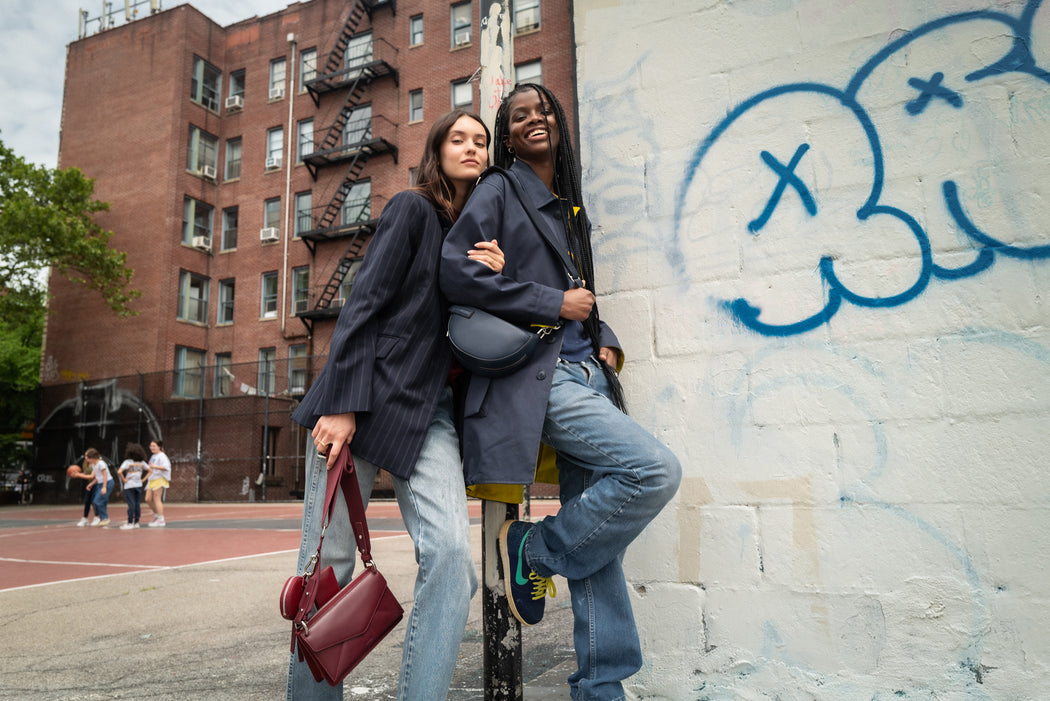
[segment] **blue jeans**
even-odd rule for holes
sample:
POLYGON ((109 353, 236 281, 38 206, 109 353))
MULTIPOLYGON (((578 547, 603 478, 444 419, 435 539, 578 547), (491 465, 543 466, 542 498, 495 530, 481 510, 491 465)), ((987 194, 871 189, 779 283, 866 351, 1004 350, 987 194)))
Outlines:
MULTIPOLYGON (((407 620, 398 688, 399 701, 433 701, 447 697, 469 611, 469 603, 478 586, 471 550, 469 518, 457 435, 452 422, 451 392, 445 389, 411 476, 407 480, 391 476, 404 525, 413 540, 418 567, 412 607, 407 620)), ((325 465, 311 448, 307 464, 308 484, 304 502, 303 535, 297 570, 301 573, 318 546, 326 481, 325 465)), ((341 491, 322 547, 321 566, 332 565, 341 587, 351 579, 355 562, 356 548, 341 491)), ((287 700, 343 699, 342 687, 315 682, 306 664, 292 653, 287 686, 287 700)), ((364 503, 368 502, 378 467, 355 456, 355 463, 364 503)), ((382 572, 383 562, 376 563, 382 572)))
POLYGON ((108 520, 108 501, 114 486, 114 481, 111 479, 105 483, 106 493, 102 494, 102 487, 98 487, 93 498, 93 503, 97 517, 101 520, 108 520))
POLYGON ((128 523, 139 523, 141 512, 141 503, 143 491, 143 487, 133 487, 124 489, 127 505, 128 523))
POLYGON ((525 556, 529 565, 542 576, 563 575, 568 581, 574 618, 574 639, 578 668, 568 679, 573 701, 611 701, 625 698, 621 681, 639 670, 643 660, 621 563, 625 549, 675 495, 681 478, 681 466, 670 450, 610 402, 608 383, 595 359, 579 362, 557 361, 543 431, 543 441, 557 451, 562 506, 557 514, 540 520, 525 542, 525 556))

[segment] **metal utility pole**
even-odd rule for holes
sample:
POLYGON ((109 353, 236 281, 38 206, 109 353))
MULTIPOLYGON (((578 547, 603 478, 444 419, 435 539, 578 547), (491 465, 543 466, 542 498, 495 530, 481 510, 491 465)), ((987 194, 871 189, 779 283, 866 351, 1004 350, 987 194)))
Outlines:
MULTIPOLYGON (((484 701, 523 701, 521 634, 520 624, 509 610, 497 547, 498 532, 504 520, 518 518, 518 505, 485 500, 482 504, 483 521, 482 528, 483 552, 482 556, 484 668, 484 701)), ((513 85, 514 70, 513 55, 513 33, 509 0, 483 0, 479 3, 480 23, 480 116, 494 132, 495 116, 503 96, 513 85)))

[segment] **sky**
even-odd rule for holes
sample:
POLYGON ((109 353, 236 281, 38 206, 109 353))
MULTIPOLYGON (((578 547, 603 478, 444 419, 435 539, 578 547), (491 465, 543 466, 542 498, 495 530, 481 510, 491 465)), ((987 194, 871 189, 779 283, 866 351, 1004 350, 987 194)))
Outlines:
MULTIPOLYGON (((66 47, 78 38, 80 9, 87 9, 89 18, 98 18, 105 0, 6 0, 7 12, 0 31, 0 141, 29 162, 52 168, 57 165, 66 47)), ((286 8, 294 0, 193 0, 189 3, 217 23, 225 27, 256 15, 265 15, 286 8)), ((124 23, 122 0, 110 0, 110 4, 119 10, 116 16, 117 27, 124 23)), ((168 10, 185 3, 180 0, 160 0, 162 10, 168 10)), ((140 17, 149 12, 148 1, 139 6, 140 17)), ((90 24, 93 32, 98 26, 98 22, 90 24)))

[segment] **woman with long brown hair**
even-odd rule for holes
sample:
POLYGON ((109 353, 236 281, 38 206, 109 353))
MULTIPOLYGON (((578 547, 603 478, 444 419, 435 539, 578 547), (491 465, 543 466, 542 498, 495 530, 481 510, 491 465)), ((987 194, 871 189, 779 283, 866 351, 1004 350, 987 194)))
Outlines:
MULTIPOLYGON (((349 444, 366 506, 378 468, 389 471, 404 523, 413 540, 418 568, 412 609, 406 625, 397 699, 428 701, 446 698, 477 579, 471 553, 466 498, 449 384, 451 354, 444 334, 448 307, 438 288, 438 265, 443 239, 488 163, 488 130, 476 115, 457 109, 437 121, 429 133, 414 187, 392 197, 384 209, 362 265, 338 319, 325 367, 291 417, 310 429, 319 453, 330 447, 327 465, 330 469, 344 444, 349 444)), ((319 540, 326 480, 326 462, 311 451, 308 466, 299 572, 303 571, 319 540)), ((340 587, 351 579, 356 549, 345 506, 339 503, 326 533, 321 560, 334 568, 340 587)), ((342 699, 342 688, 315 682, 308 669, 293 653, 287 688, 288 699, 342 699)), ((502 253, 494 242, 481 242, 470 253, 472 264, 502 269, 502 253)))

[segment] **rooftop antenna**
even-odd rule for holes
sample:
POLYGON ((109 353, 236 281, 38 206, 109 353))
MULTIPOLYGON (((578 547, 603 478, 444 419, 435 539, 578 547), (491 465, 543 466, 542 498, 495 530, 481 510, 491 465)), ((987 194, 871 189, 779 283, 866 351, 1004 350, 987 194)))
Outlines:
POLYGON ((131 22, 139 17, 141 6, 148 6, 150 15, 161 11, 161 0, 123 0, 120 7, 114 8, 115 3, 108 0, 103 0, 100 14, 92 17, 88 10, 79 9, 79 19, 78 38, 82 39, 93 33, 98 33, 117 26, 118 16, 122 14, 125 22, 131 22))

